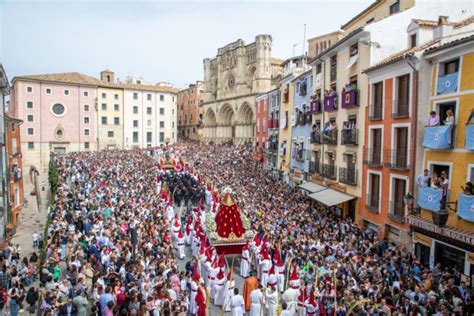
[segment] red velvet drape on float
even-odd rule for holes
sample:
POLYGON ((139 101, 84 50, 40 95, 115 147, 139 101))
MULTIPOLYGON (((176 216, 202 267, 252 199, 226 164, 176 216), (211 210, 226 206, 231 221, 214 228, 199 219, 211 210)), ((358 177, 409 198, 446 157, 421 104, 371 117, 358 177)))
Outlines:
POLYGON ((236 238, 240 238, 244 235, 245 231, 237 206, 234 199, 230 193, 226 193, 221 199, 219 209, 215 218, 216 225, 216 229, 219 237, 224 238, 228 238, 233 233, 236 238))

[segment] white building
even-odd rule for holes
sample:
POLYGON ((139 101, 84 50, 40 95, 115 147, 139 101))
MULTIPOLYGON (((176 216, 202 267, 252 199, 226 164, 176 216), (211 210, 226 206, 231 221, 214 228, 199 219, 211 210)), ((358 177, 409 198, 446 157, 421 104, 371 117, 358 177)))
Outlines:
POLYGON ((176 142, 177 136, 177 89, 160 85, 149 85, 126 83, 121 83, 120 87, 124 89, 124 148, 135 148, 154 147, 163 144, 176 142))

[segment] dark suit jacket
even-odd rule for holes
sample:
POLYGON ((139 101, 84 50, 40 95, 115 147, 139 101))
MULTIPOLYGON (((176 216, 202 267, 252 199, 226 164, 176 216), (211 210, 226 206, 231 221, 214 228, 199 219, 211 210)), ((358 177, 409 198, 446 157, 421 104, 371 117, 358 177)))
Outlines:
POLYGON ((71 306, 71 312, 69 315, 68 312, 67 304, 63 304, 59 309, 59 311, 58 315, 61 316, 76 316, 77 314, 77 309, 75 305, 73 303, 71 306))

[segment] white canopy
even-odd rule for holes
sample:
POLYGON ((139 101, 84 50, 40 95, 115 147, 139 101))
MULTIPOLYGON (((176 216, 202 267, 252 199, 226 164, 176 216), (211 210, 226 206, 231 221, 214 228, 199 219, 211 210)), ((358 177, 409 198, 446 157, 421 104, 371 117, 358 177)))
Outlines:
POLYGON ((315 193, 310 194, 309 197, 327 206, 331 206, 335 205, 354 199, 354 197, 329 188, 315 193))
POLYGON ((306 182, 298 186, 302 189, 308 191, 311 193, 319 192, 323 190, 327 189, 327 187, 311 182, 306 182))

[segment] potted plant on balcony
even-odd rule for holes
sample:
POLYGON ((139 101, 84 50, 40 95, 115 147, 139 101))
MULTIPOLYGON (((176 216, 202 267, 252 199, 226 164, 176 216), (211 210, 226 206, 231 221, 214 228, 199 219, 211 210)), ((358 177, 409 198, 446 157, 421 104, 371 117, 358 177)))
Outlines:
POLYGON ((447 209, 441 209, 437 211, 432 211, 432 217, 433 223, 440 227, 442 227, 446 225, 448 219, 449 213, 447 209))

